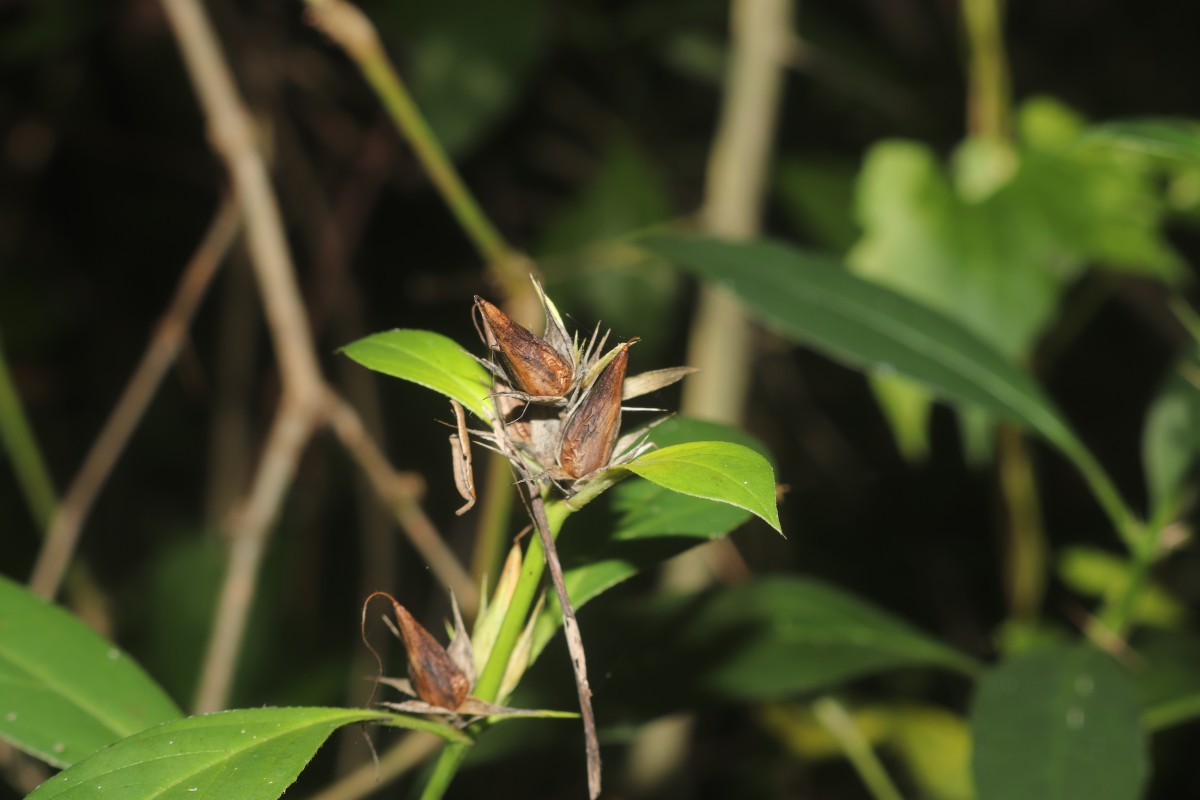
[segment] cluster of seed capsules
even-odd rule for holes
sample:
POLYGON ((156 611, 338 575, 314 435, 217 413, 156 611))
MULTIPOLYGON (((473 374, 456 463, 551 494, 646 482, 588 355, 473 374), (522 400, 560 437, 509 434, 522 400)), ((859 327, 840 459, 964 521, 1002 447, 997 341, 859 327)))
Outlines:
POLYGON ((600 334, 599 325, 589 339, 569 335, 557 309, 535 280, 534 284, 545 310, 545 331, 540 337, 521 326, 498 307, 477 295, 474 306, 481 335, 493 358, 481 361, 494 378, 493 395, 500 418, 491 431, 480 437, 510 458, 526 478, 550 480, 570 497, 578 485, 609 468, 626 463, 652 447, 646 440, 647 428, 621 438, 622 402, 670 385, 695 370, 685 367, 662 369, 626 377, 629 347, 638 341, 636 337, 603 351, 609 333, 600 334))

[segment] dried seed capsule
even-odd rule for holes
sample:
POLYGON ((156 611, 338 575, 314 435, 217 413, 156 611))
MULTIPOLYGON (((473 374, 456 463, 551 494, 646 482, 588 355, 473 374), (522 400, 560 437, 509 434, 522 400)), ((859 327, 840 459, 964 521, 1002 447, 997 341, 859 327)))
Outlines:
POLYGON ((417 696, 430 705, 457 711, 467 697, 470 690, 470 681, 443 647, 411 615, 402 605, 394 602, 394 613, 407 651, 410 681, 417 696))
POLYGON ((621 419, 622 388, 628 362, 628 348, 632 341, 626 343, 590 386, 581 402, 565 422, 559 456, 559 464, 564 472, 572 478, 580 478, 606 466, 611 458, 618 437, 621 419))
POLYGON ((570 359, 511 319, 505 312, 489 302, 477 296, 475 302, 485 322, 491 340, 488 344, 499 351, 511 383, 516 389, 533 397, 561 398, 570 390, 574 380, 574 367, 570 359))

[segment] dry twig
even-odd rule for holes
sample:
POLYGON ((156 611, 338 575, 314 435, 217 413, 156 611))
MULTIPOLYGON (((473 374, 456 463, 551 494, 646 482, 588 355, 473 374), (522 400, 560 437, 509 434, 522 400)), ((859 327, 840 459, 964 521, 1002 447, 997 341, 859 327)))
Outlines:
POLYGON ((240 210, 236 201, 227 198, 221 204, 207 232, 185 268, 172 299, 154 332, 139 364, 53 516, 48 532, 29 582, 32 591, 50 599, 56 594, 78 542, 83 524, 95 500, 171 365, 178 356, 193 318, 218 268, 232 244, 240 224, 240 210))

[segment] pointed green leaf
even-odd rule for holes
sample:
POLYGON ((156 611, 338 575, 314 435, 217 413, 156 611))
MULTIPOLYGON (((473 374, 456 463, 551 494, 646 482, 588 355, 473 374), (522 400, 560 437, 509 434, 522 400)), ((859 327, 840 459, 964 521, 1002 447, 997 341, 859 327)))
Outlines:
POLYGON ((739 296, 756 315, 785 335, 850 364, 887 372, 898 372, 921 381, 946 398, 968 402, 1040 433, 1076 463, 1117 528, 1127 535, 1131 515, 1103 470, 1030 378, 975 335, 947 317, 886 288, 861 279, 827 259, 767 240, 737 242, 686 236, 653 236, 640 240, 642 246, 705 279, 724 286, 739 296))
POLYGON ((1129 676, 1110 656, 1086 644, 1056 647, 1032 653, 1000 666, 981 682, 971 715, 974 741, 973 768, 979 800, 1076 800, 1135 800, 1140 796, 1148 771, 1145 733, 1142 726, 1140 705, 1129 676))
POLYGON ((777 511, 774 474, 770 464, 762 455, 744 446, 728 442, 692 442, 651 451, 624 466, 630 471, 660 486, 683 494, 726 503, 753 512, 782 534, 777 511))
POLYGON ((372 710, 327 708, 257 708, 186 718, 144 730, 97 752, 47 781, 29 796, 29 800, 68 798, 75 800, 162 800, 166 798, 186 798, 190 800, 274 800, 282 795, 332 732, 345 724, 368 721, 429 731, 454 741, 469 742, 465 735, 446 724, 372 710))
POLYGON ((367 336, 344 347, 339 351, 369 369, 419 384, 460 402, 463 406, 482 419, 490 419, 492 403, 489 396, 491 383, 486 369, 453 340, 434 332, 412 329, 398 329, 367 336))
POLYGON ((17 747, 53 765, 66 766, 104 746, 147 727, 183 716, 165 693, 130 657, 64 610, 45 601, 7 579, 0 579, 0 735, 17 747))

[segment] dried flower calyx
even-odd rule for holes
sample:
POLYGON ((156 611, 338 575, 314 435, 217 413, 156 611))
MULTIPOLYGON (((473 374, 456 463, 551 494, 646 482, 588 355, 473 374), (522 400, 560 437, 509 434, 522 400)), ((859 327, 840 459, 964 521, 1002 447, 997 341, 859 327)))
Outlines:
MULTIPOLYGON (((476 679, 476 654, 470 637, 467 633, 457 603, 453 603, 454 633, 448 648, 444 648, 402 605, 385 593, 377 593, 367 599, 367 603, 376 596, 385 596, 392 602, 396 626, 384 618, 395 634, 403 641, 407 655, 408 679, 380 677, 379 682, 398 690, 411 698, 400 702, 382 702, 382 706, 405 713, 446 716, 457 724, 465 725, 472 719, 482 716, 516 715, 563 716, 558 712, 535 711, 511 708, 486 702, 470 695, 476 679)), ((515 652, 509 671, 517 673, 510 679, 513 686, 528 661, 528 646, 515 652)), ((532 639, 531 624, 528 635, 522 637, 532 639)))
POLYGON ((494 396, 502 418, 482 438, 510 458, 525 477, 552 480, 570 496, 575 484, 611 467, 625 463, 649 449, 644 432, 620 438, 622 402, 668 386, 695 370, 683 366, 626 377, 629 347, 638 339, 634 338, 603 352, 609 333, 600 334, 598 326, 589 339, 569 335, 557 309, 535 279, 534 284, 545 310, 545 333, 541 338, 522 327, 495 305, 477 296, 475 302, 482 339, 494 358, 482 361, 494 378, 494 396))

